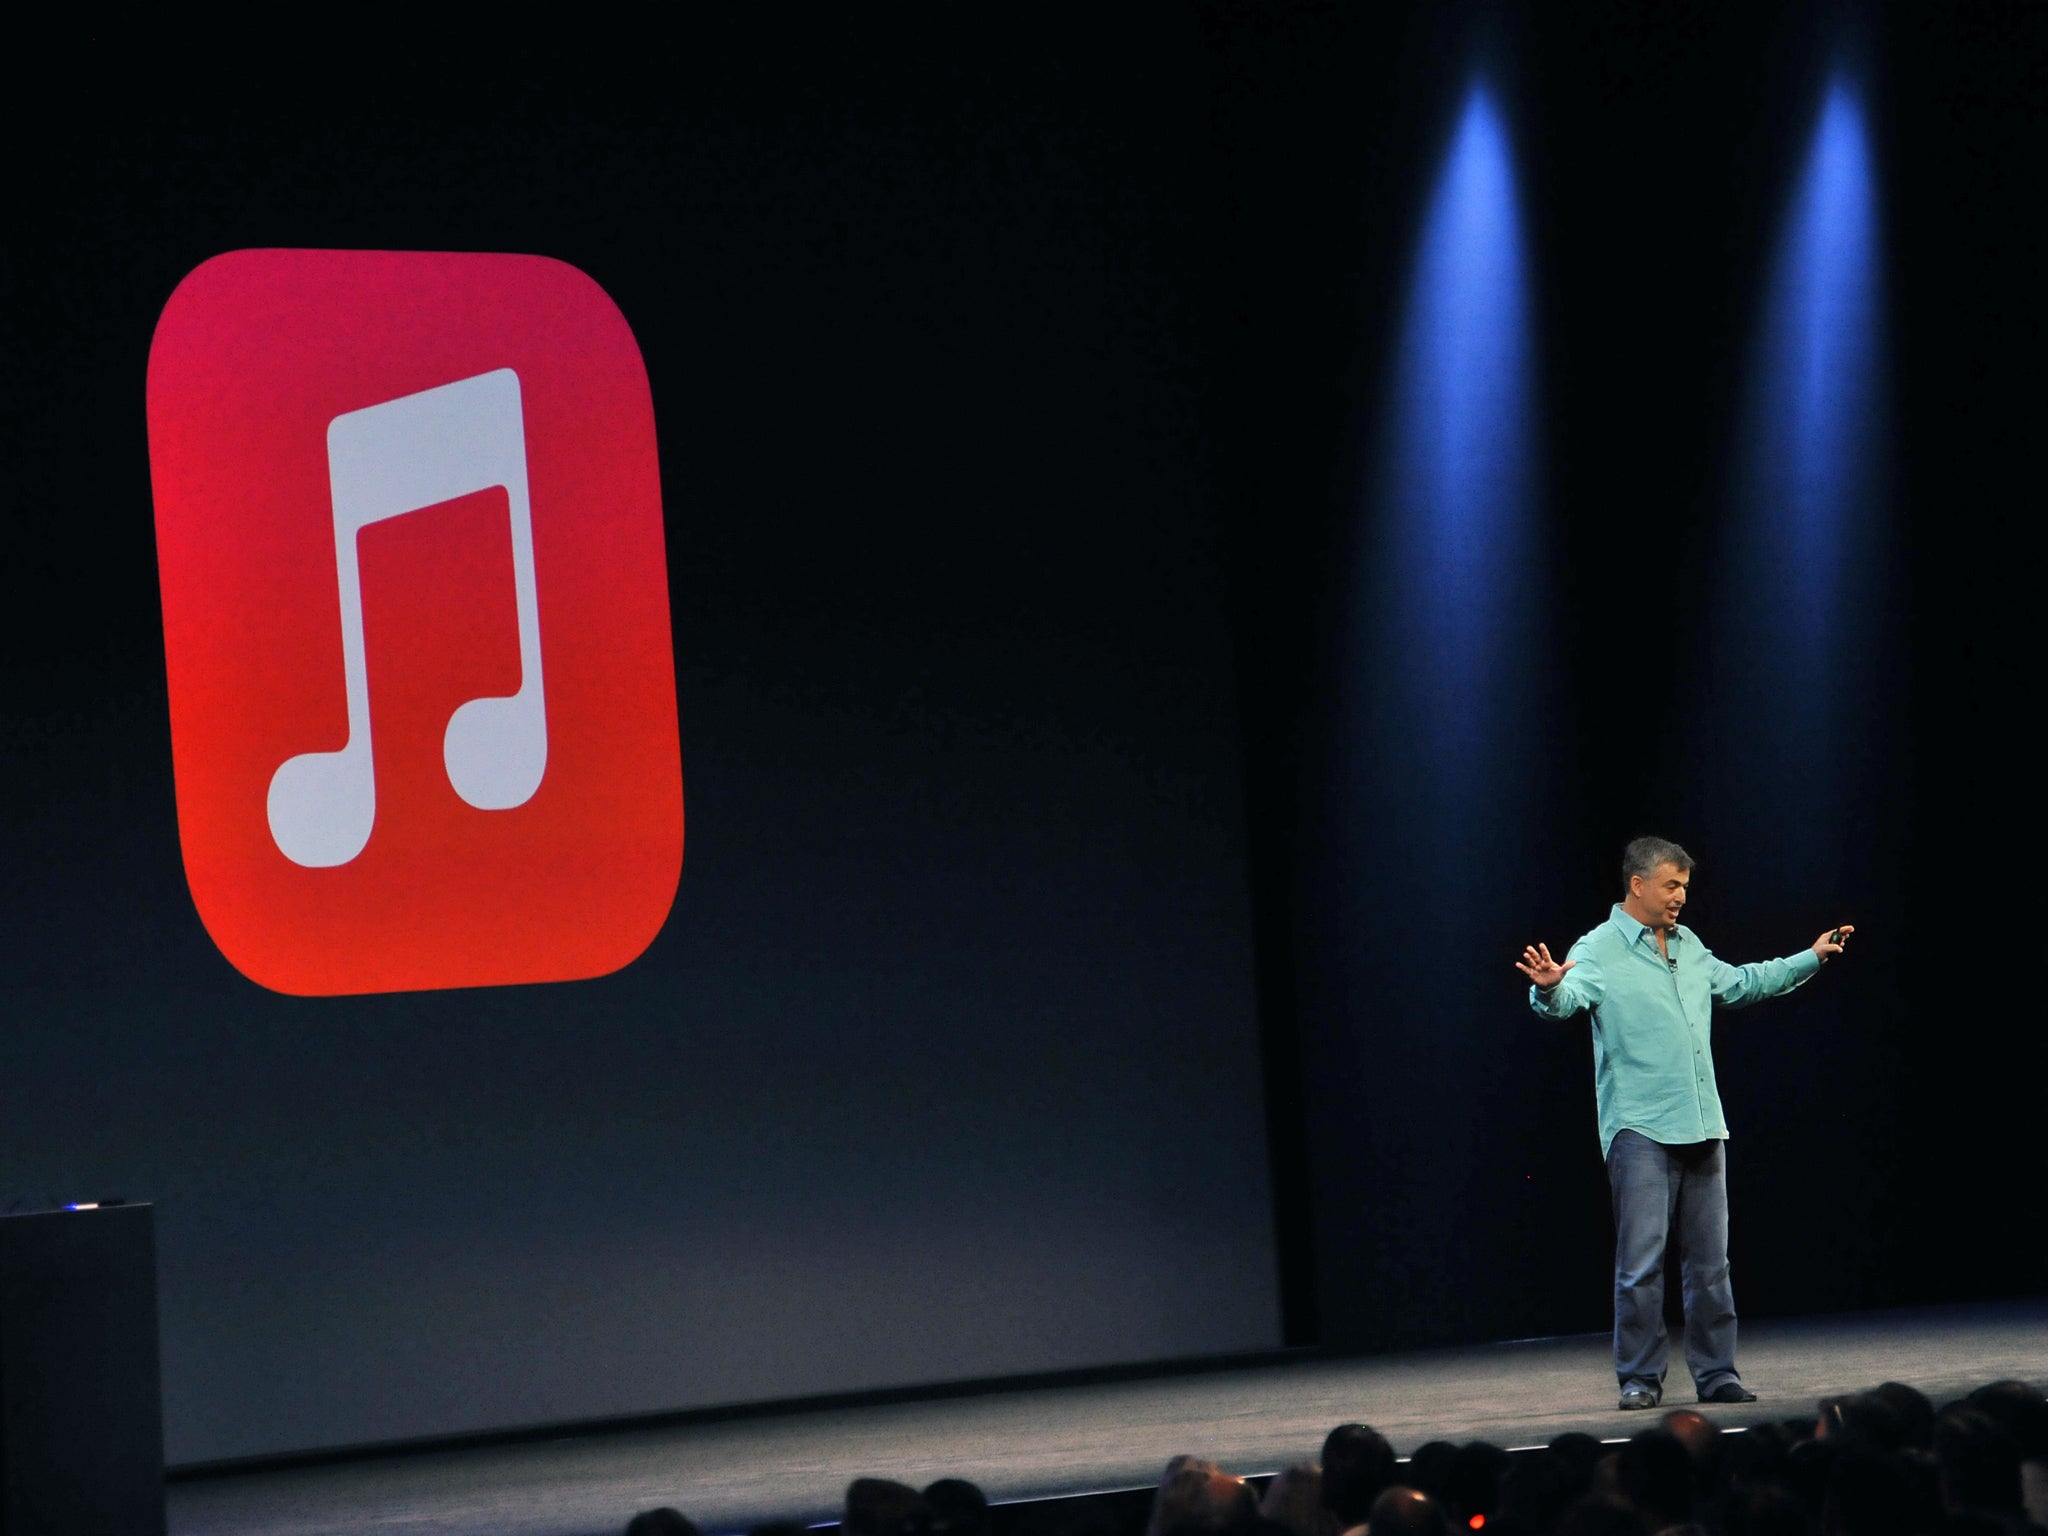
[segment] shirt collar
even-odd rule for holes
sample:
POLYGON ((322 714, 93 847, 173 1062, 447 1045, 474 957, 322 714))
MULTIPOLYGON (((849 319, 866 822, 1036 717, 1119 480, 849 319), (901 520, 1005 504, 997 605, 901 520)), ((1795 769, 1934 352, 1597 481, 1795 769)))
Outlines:
MULTIPOLYGON (((1646 937, 1653 937, 1653 930, 1628 914, 1620 903, 1613 905, 1610 922, 1631 947, 1646 937)), ((1675 926, 1669 932, 1670 942, 1680 938, 1680 930, 1675 926)))

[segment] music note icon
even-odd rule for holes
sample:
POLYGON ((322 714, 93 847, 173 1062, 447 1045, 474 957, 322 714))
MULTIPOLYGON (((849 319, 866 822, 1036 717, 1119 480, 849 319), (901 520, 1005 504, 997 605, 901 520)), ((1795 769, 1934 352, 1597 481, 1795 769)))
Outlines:
POLYGON ((267 793, 268 825, 277 848, 295 864, 313 869, 340 866, 356 858, 368 843, 376 817, 376 777, 356 537, 365 526, 501 486, 509 500, 520 675, 516 693, 470 699, 453 712, 444 735, 442 762, 460 799, 479 810, 514 809, 532 799, 546 771, 547 735, 521 390, 515 371, 503 368, 335 416, 326 429, 348 734, 340 750, 300 752, 277 767, 267 793))

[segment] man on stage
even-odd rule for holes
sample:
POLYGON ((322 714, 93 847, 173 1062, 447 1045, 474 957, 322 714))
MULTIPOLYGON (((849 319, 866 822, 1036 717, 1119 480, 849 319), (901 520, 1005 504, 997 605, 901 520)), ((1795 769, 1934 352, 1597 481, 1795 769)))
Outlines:
POLYGON ((1812 977, 1854 931, 1847 923, 1830 930, 1797 955, 1735 967, 1716 958, 1678 918, 1686 902, 1693 861, 1683 848, 1662 839, 1638 838, 1624 851, 1625 896, 1605 922, 1576 941, 1560 965, 1544 944, 1526 949, 1517 966, 1531 981, 1530 1003, 1539 1014, 1558 1019, 1591 1009, 1597 1107, 1616 1227, 1615 1360, 1623 1410, 1658 1407, 1669 1351, 1662 1304, 1667 1241, 1675 1229, 1682 1267, 1686 1358, 1702 1403, 1754 1402, 1735 1368, 1736 1318, 1729 1275, 1724 1122, 1710 1050, 1711 1006, 1740 1007, 1787 992, 1812 977))

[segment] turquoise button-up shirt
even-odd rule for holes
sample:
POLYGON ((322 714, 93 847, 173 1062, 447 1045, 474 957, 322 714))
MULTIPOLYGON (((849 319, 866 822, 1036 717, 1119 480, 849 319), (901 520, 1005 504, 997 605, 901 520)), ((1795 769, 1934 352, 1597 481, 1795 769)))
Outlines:
POLYGON ((1736 966, 1721 961, 1683 924, 1667 932, 1668 961, 1660 952, 1654 931, 1615 905, 1609 919, 1573 944, 1566 958, 1577 962, 1548 994, 1531 986, 1530 1003, 1538 1013, 1557 1020, 1591 1009, 1596 1094, 1603 1159, 1618 1131, 1629 1128, 1660 1144, 1686 1144, 1728 1136, 1715 1078, 1710 1038, 1712 1006, 1740 1007, 1793 990, 1820 970, 1821 959, 1811 948, 1793 956, 1736 966))

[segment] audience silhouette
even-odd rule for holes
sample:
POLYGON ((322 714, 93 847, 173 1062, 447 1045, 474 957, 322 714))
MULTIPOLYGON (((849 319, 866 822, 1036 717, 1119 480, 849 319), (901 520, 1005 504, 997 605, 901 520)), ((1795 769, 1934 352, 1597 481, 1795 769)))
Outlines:
MULTIPOLYGON (((1141 1523, 1100 1498, 1059 1501, 1006 1524, 974 1483, 950 1477, 923 1489, 879 1478, 859 1478, 846 1491, 838 1536, 1276 1536, 1445 1536, 1482 1530, 1489 1536, 2048 1536, 2048 1396, 2022 1381, 1988 1383, 1938 1409, 1922 1392, 1896 1381, 1819 1402, 1815 1416, 1724 1431, 1708 1416, 1683 1408, 1617 1445, 1577 1431, 1556 1436, 1541 1450, 1512 1453, 1486 1442, 1429 1441, 1402 1463, 1385 1437, 1362 1423, 1341 1424, 1324 1439, 1320 1462, 1287 1466, 1263 1488, 1199 1456, 1177 1456, 1167 1466, 1141 1523)), ((697 1527, 672 1508, 635 1515, 626 1536, 698 1536, 697 1527)), ((751 1536, 802 1536, 801 1526, 759 1527, 751 1536)))

